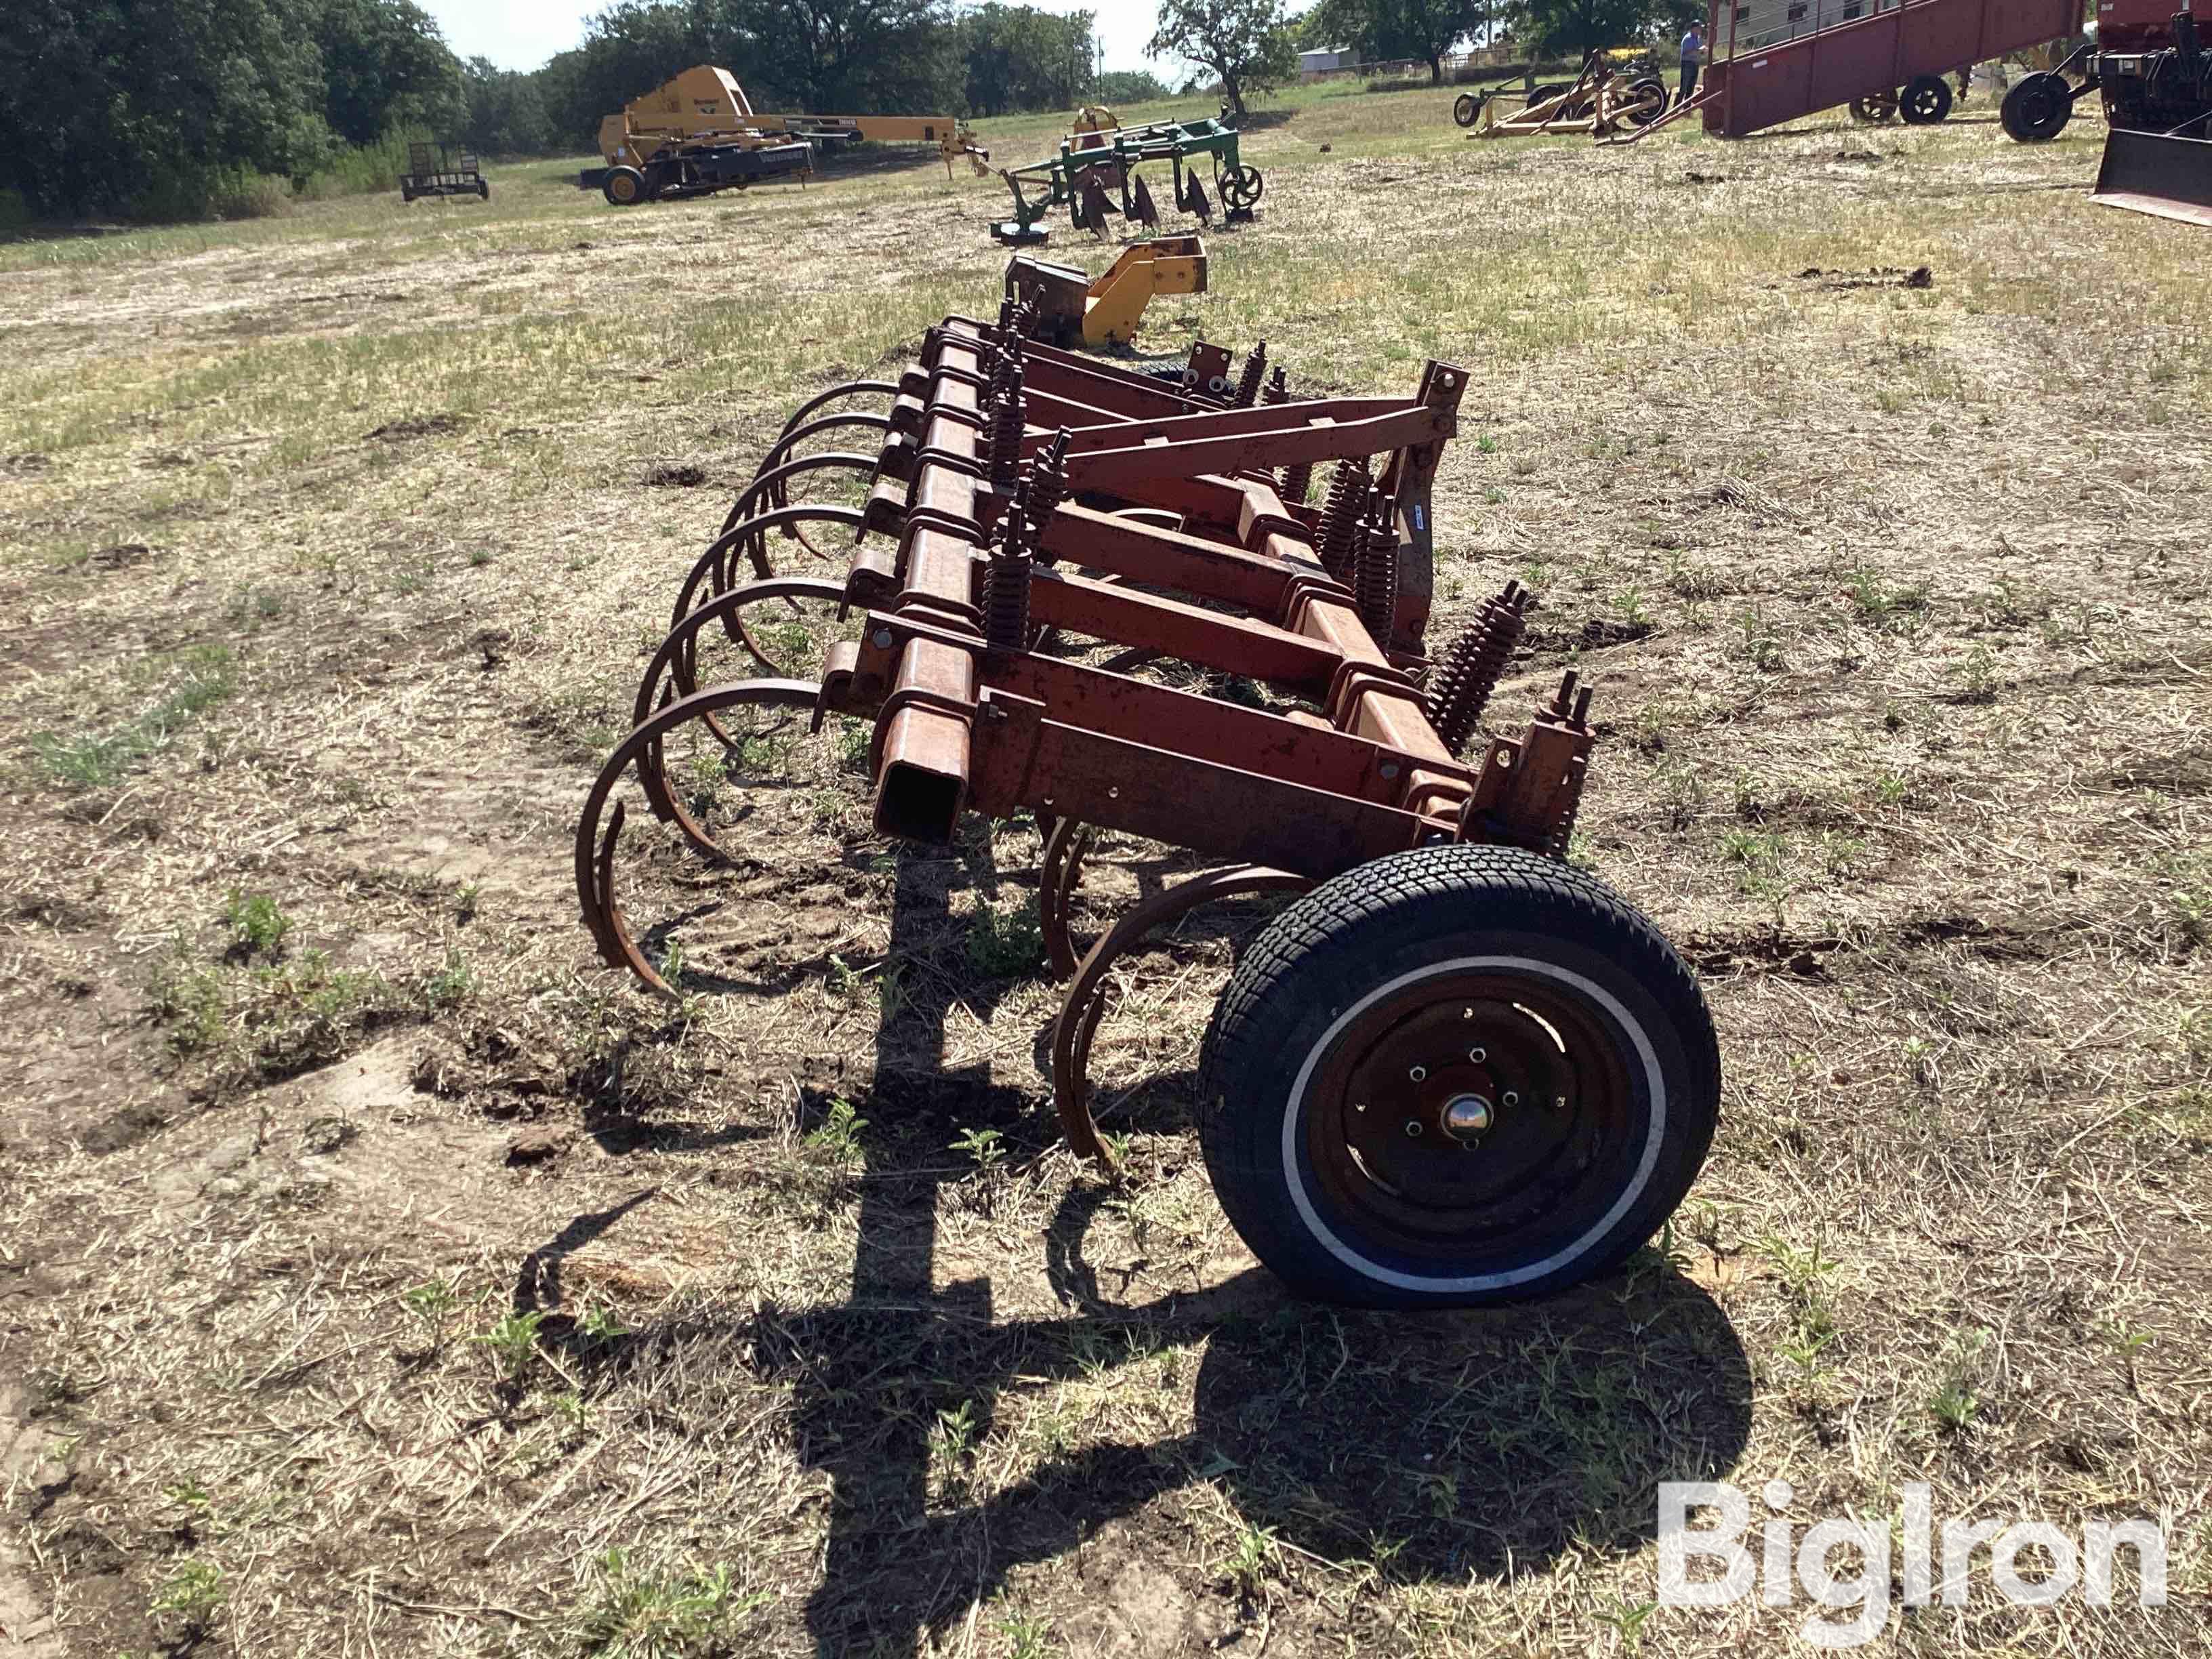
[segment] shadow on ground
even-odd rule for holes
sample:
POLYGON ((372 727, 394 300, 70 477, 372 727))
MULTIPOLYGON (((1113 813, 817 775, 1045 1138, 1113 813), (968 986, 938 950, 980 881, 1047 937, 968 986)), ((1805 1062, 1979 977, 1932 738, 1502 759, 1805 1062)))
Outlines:
MULTIPOLYGON (((945 974, 909 975, 916 993, 878 1032, 874 1113, 861 1136, 871 1178, 860 1181, 860 1236, 850 1300, 835 1306, 763 1307, 741 1322, 757 1371, 792 1389, 799 1455, 833 1479, 829 1540, 805 1619, 818 1654, 909 1654, 997 1594, 1017 1567, 1060 1556, 1162 1495, 1217 1481, 1243 1522, 1312 1554, 1418 1582, 1538 1572, 1567 1547, 1633 1552, 1654 1534, 1659 1480, 1718 1478, 1734 1467, 1749 1433, 1751 1384, 1747 1358, 1725 1316, 1705 1292, 1649 1252, 1608 1281, 1527 1307, 1416 1316, 1360 1313, 1297 1303, 1256 1267, 1216 1286, 1131 1306, 1109 1300, 1084 1251, 1091 1221, 1114 1192, 1095 1182, 1072 1188, 1039 1243, 1066 1318, 997 1322, 988 1279, 939 1285, 933 1272, 939 1175, 927 1167, 960 1122, 1014 1120, 1033 1107, 981 1074, 916 1073, 916 1024, 940 1038, 955 986, 945 974), (943 1450, 933 1500, 932 1435, 943 1413, 966 1413, 969 1445, 988 1440, 1004 1392, 1079 1378, 1108 1384, 1117 1370, 1172 1350, 1200 1352, 1191 1428, 1179 1436, 1049 1450, 1017 1487, 969 1503, 945 1486, 943 1450)), ((890 957, 900 961, 945 930, 945 884, 922 878, 922 855, 902 855, 890 957)), ((613 1224, 627 1206, 583 1218, 526 1263, 518 1302, 538 1306, 563 1255, 613 1224)), ((648 1328, 628 1345, 633 1364, 674 1348, 648 1328)))

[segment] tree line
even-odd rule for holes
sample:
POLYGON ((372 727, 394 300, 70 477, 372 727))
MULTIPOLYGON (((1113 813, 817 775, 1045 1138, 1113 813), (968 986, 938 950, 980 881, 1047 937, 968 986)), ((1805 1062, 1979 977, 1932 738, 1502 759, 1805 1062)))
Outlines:
POLYGON ((729 66, 761 110, 988 116, 1165 94, 1152 76, 1100 73, 1091 11, 1059 15, 1024 5, 994 3, 954 10, 949 0, 619 0, 588 20, 584 43, 530 72, 504 70, 483 58, 459 60, 414 0, 40 0, 16 9, 0 37, 0 185, 40 217, 107 212, 157 220, 245 211, 270 190, 295 192, 353 174, 363 188, 388 188, 406 137, 426 137, 496 155, 574 154, 593 147, 601 118, 695 63, 729 66))
MULTIPOLYGON (((601 118, 695 63, 729 66, 761 110, 989 116, 1162 97, 1170 89, 1150 74, 1100 71, 1092 11, 1057 15, 1021 3, 953 4, 953 0, 616 0, 587 21, 584 41, 528 73, 458 58, 415 0, 42 0, 16 8, 0 39, 0 185, 40 216, 111 211, 148 219, 252 210, 272 192, 389 187, 406 137, 428 137, 494 155, 572 154, 592 149, 601 118)), ((1233 110, 1294 78, 1298 46, 1350 46, 1362 59, 1423 59, 1440 78, 1442 58, 1472 35, 1504 31, 1547 56, 1656 38, 1702 9, 1699 0, 1316 0, 1295 15, 1284 0, 1158 0, 1151 54, 1193 66, 1191 89, 1218 87, 1233 110)))
POLYGON ((1504 44, 1531 58, 1577 59, 1592 51, 1626 46, 1661 45, 1707 15, 1705 0, 1317 0, 1297 21, 1298 44, 1306 50, 1348 49, 1362 62, 1417 62, 1427 64, 1433 80, 1442 80, 1443 59, 1471 41, 1504 44))

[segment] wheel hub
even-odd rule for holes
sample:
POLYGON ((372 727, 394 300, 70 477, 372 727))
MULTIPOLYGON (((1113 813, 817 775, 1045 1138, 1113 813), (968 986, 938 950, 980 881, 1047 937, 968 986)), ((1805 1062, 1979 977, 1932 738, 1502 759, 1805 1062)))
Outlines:
POLYGON ((1613 1048, 1570 1000, 1513 976, 1470 974, 1383 1002, 1344 1030, 1314 1079, 1322 1094, 1310 1119, 1309 1150, 1322 1186, 1363 1216, 1363 1224, 1412 1254, 1450 1255, 1513 1236, 1543 1234, 1600 1164, 1626 1109, 1626 1080, 1609 1058, 1613 1048))
POLYGON ((1442 1126, 1446 1133, 1465 1145, 1477 1145, 1495 1120, 1492 1102, 1481 1095, 1468 1093, 1456 1096, 1445 1103, 1442 1115, 1442 1126))

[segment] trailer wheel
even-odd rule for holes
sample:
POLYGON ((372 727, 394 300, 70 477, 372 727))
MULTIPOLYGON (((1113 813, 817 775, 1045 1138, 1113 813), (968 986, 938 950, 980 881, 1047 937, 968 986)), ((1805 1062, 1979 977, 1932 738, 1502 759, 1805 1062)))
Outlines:
POLYGON ((489 201, 489 181, 479 179, 477 186, 477 190, 481 200, 489 201))
POLYGON ((1923 125, 1938 124, 1948 115, 1953 104, 1953 93, 1948 82, 1940 76, 1923 76, 1914 78, 1902 91, 1899 108, 1903 119, 1907 125, 1923 125))
POLYGON ((1453 106, 1453 118, 1455 125, 1462 128, 1472 127, 1478 119, 1482 101, 1472 94, 1462 94, 1455 98, 1453 106))
POLYGON ((1257 167, 1244 166, 1223 173, 1220 182, 1220 193, 1224 204, 1232 209, 1240 210, 1248 210, 1260 200, 1264 190, 1264 181, 1257 167))
POLYGON ((1571 89, 1567 84, 1555 84, 1537 88, 1528 95, 1528 106, 1533 106, 1565 95, 1571 89))
POLYGON ((2052 72, 2039 72, 2027 76, 2011 88, 2001 105, 2001 122, 2007 134, 2016 142, 2026 143, 2045 143, 2056 138, 2069 121, 2072 107, 2072 94, 2064 76, 2052 72))
POLYGON ((1649 125, 1664 113, 1669 106, 1669 98, 1664 82, 1655 77, 1644 77, 1633 82, 1628 86, 1620 112, 1626 121, 1638 126, 1649 125))
POLYGON ((638 169, 627 166, 617 166, 609 169, 602 183, 603 194, 611 204, 620 206, 632 205, 647 198, 646 178, 638 169))
POLYGON ((1898 96, 1894 90, 1885 89, 1850 101, 1849 109, 1855 119, 1871 124, 1887 123, 1897 113, 1898 96))
POLYGON ((1220 998, 1205 1047, 1200 1125, 1202 1151, 1221 1206, 1249 1249, 1297 1292, 1370 1307, 1455 1306, 1531 1296, 1571 1285, 1617 1264, 1659 1227, 1692 1182, 1718 1115, 1719 1065, 1711 1019, 1689 969, 1650 923, 1596 879, 1521 849, 1454 844, 1395 854, 1343 874, 1285 908, 1255 942, 1220 998))

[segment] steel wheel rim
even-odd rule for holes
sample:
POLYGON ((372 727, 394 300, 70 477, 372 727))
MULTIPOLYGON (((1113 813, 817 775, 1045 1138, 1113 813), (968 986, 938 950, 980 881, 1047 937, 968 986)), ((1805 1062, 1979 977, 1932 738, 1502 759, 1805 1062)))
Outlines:
POLYGON ((1304 1098, 1304 1148, 1320 1198, 1350 1224, 1364 1248, 1425 1266, 1463 1273, 1492 1258, 1542 1256, 1577 1239, 1619 1194, 1636 1139, 1636 1093, 1620 1038, 1599 1010, 1550 979, 1488 968, 1423 981, 1375 1005, 1338 1035, 1316 1069, 1304 1098), (1464 1127, 1473 1100, 1484 1103, 1492 1121, 1471 1142, 1445 1127, 1446 1108, 1459 1102, 1464 1127))

